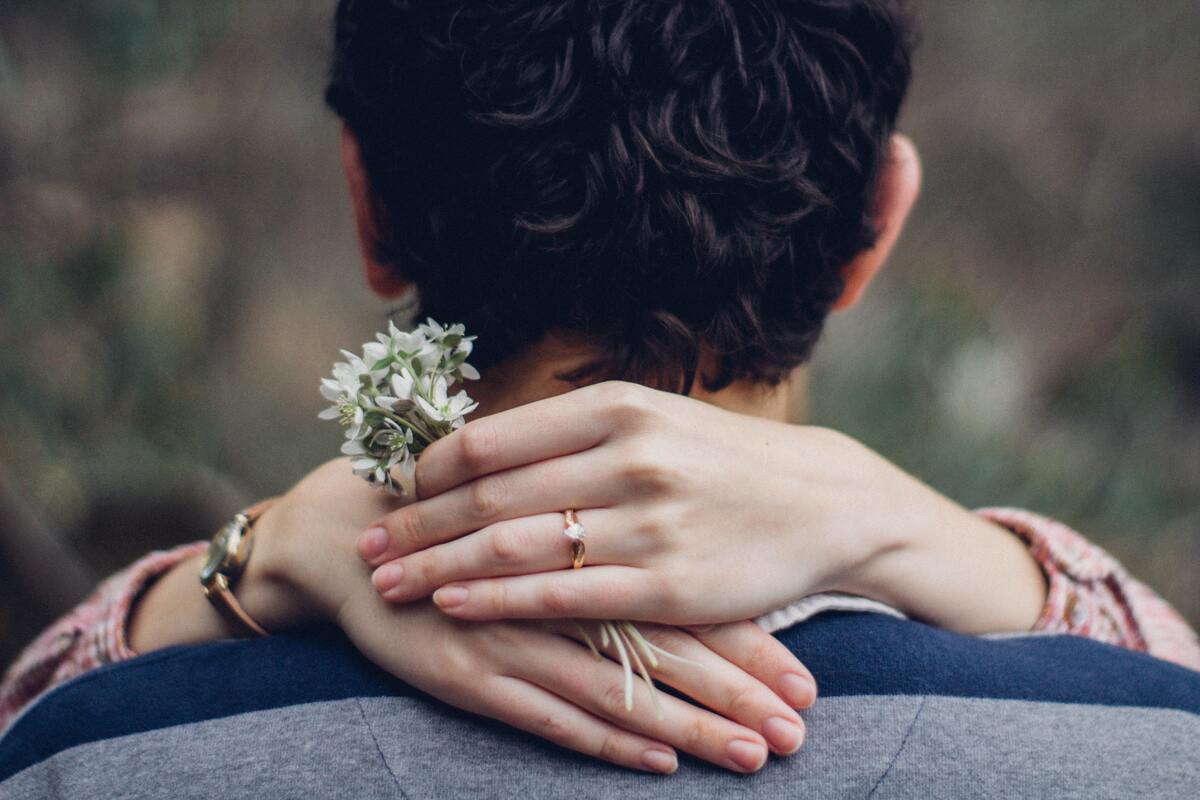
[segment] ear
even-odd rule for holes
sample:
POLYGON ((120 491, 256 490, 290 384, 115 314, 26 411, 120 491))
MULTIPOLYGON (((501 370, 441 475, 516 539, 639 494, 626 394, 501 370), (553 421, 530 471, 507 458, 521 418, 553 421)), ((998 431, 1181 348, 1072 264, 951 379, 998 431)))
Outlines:
POLYGON ((376 255, 379 238, 373 199, 356 138, 347 127, 343 127, 341 134, 341 158, 349 189, 360 247, 366 270, 367 281, 373 291, 384 297, 395 297, 405 292, 411 284, 396 274, 395 268, 380 262, 376 255))
POLYGON ((874 222, 879 234, 874 245, 858 255, 843 268, 844 290, 833 306, 833 310, 848 309, 858 302, 866 288, 884 264, 898 238, 919 193, 921 181, 921 165, 915 146, 909 138, 895 133, 890 140, 887 160, 880 175, 874 202, 874 222))

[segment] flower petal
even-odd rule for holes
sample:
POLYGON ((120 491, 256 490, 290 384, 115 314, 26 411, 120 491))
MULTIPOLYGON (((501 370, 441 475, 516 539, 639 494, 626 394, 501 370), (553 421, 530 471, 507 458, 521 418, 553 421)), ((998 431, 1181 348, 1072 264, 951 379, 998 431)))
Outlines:
POLYGON ((363 345, 363 352, 366 359, 371 365, 387 357, 388 353, 388 349, 385 344, 376 342, 370 342, 363 345))
POLYGON ((418 395, 416 401, 420 409, 431 419, 435 421, 442 421, 444 418, 442 412, 429 403, 425 398, 418 395))

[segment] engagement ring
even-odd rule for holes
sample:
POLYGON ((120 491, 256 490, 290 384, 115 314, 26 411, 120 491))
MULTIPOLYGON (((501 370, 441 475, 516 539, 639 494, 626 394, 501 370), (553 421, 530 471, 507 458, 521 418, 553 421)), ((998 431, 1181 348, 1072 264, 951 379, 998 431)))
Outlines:
POLYGON ((563 533, 571 542, 572 568, 577 570, 583 566, 586 553, 586 547, 584 541, 586 530, 578 520, 576 513, 573 509, 568 509, 563 512, 565 523, 563 533))

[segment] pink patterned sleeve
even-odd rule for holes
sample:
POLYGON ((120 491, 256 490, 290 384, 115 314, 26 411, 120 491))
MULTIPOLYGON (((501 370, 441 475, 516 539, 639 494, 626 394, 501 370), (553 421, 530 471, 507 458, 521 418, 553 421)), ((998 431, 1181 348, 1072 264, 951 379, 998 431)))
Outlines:
POLYGON ((151 582, 179 562, 205 550, 205 541, 180 546, 170 550, 153 552, 103 582, 90 597, 52 625, 27 647, 8 670, 0 684, 0 732, 4 731, 21 710, 42 694, 76 676, 102 665, 130 659, 137 655, 129 648, 126 638, 127 619, 133 603, 151 582))
POLYGON ((977 511, 980 515, 1012 531, 1025 541, 1048 579, 1048 594, 1044 610, 1034 630, 1077 635, 1143 652, 1200 671, 1200 643, 1195 632, 1175 609, 1148 587, 1131 576, 1114 557, 1067 526, 1031 512, 1008 508, 987 508, 977 511))

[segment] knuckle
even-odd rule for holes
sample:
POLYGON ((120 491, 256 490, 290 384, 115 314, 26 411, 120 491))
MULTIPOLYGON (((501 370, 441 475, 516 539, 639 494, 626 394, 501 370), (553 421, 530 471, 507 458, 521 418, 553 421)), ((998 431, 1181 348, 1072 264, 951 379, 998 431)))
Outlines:
POLYGON ((424 543, 425 537, 425 529, 414 506, 397 511, 392 517, 390 528, 393 534, 393 541, 399 543, 403 549, 410 550, 424 543))
POLYGON ((461 685, 465 685, 469 677, 478 674, 479 666, 479 660, 475 652, 462 641, 456 640, 443 648, 439 654, 439 669, 429 676, 435 686, 442 687, 446 690, 457 690, 461 685))
POLYGON ((564 615, 569 615, 574 613, 578 604, 575 592, 571 588, 560 583, 551 583, 542 590, 542 603, 549 612, 564 615))
POLYGON ((610 731, 605 734, 596 756, 605 760, 612 761, 620 760, 622 753, 622 741, 623 737, 617 731, 610 731))
POLYGON ((673 449, 671 445, 648 435, 643 435, 625 445, 620 457, 619 474, 629 488, 659 494, 666 494, 684 485, 689 475, 686 468, 676 462, 673 456, 673 449))
POLYGON ((606 686, 598 700, 600 710, 605 714, 611 717, 620 717, 627 715, 625 700, 626 696, 623 683, 614 682, 606 686))
POLYGON ((636 424, 643 421, 650 408, 648 389, 637 384, 620 381, 609 381, 599 387, 602 392, 601 399, 605 412, 613 422, 619 425, 636 424))
POLYGON ((507 495, 507 490, 502 479, 493 476, 476 480, 469 489, 469 507, 475 519, 484 520, 490 520, 500 513, 504 507, 507 495))
POLYGON ((775 661, 776 649, 773 642, 760 641, 751 648, 747 659, 746 666, 749 671, 756 674, 765 674, 775 661))
POLYGON ((427 462, 419 459, 413 474, 414 491, 417 499, 425 499, 428 495, 428 469, 427 462))
POLYGON ((623 455, 620 474, 626 483, 634 487, 655 489, 664 488, 668 478, 668 469, 661 454, 641 443, 628 445, 623 455))
POLYGON ((437 559, 426 555, 410 559, 410 563, 415 562, 415 570, 423 585, 427 587, 436 586, 440 584, 441 572, 437 559))
POLYGON ((674 548, 675 530, 671 527, 672 521, 658 502, 647 506, 639 515, 638 519, 630 526, 628 536, 630 547, 646 555, 654 555, 672 552, 674 548))
POLYGON ((508 614, 510 605, 506 587, 504 581, 492 581, 490 585, 490 591, 488 595, 494 616, 503 617, 508 614))
POLYGON ((711 733, 711 728, 703 718, 698 718, 689 722, 686 726, 684 734, 685 749, 692 752, 696 752, 702 750, 711 733))
POLYGON ((651 504, 643 511, 635 529, 636 533, 647 537, 664 546, 669 545, 677 531, 678 518, 666 502, 657 502, 651 504))
POLYGON ((665 626, 656 626, 648 632, 643 631, 643 635, 652 643, 658 647, 675 654, 682 654, 691 638, 688 634, 676 628, 665 626))
POLYGON ((514 650, 528 644, 528 639, 523 635, 523 631, 519 627, 509 624, 499 623, 485 626, 478 626, 484 639, 487 643, 490 652, 494 653, 514 650))
POLYGON ((754 706, 756 693, 752 686, 740 685, 731 688, 726 695, 726 715, 735 719, 745 719, 754 706))
POLYGON ((491 557, 496 562, 507 564, 520 560, 526 547, 525 537, 516 530, 509 528, 501 528, 494 531, 489 538, 488 543, 491 557))
POLYGON ((595 694, 595 688, 590 674, 580 670, 573 669, 561 663, 555 665, 556 679, 561 690, 560 695, 577 705, 586 706, 589 698, 595 694))
POLYGON ((478 422, 472 425, 465 426, 460 433, 460 444, 462 461, 469 470, 482 470, 487 468, 494 460, 500 449, 499 437, 496 429, 493 425, 483 422, 478 422))

